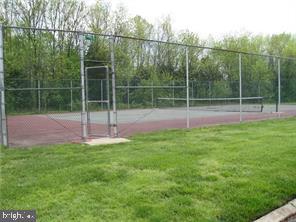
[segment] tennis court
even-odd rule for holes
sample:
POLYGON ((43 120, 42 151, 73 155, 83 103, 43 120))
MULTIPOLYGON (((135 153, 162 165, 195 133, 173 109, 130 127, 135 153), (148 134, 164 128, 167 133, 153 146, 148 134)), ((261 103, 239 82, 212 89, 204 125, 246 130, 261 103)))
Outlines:
POLYGON ((109 136, 127 137, 137 133, 176 128, 188 128, 219 124, 235 123, 296 115, 296 94, 295 81, 296 59, 291 57, 208 47, 183 42, 179 43, 132 38, 124 36, 105 35, 67 30, 52 30, 21 27, 4 26, 0 31, 0 36, 4 40, 0 47, 0 78, 1 109, 0 116, 0 141, 3 146, 22 147, 47 144, 77 142, 85 139, 109 136), (59 53, 58 35, 69 37, 71 55, 62 60, 64 52, 59 53), (26 39, 27 33, 38 36, 38 40, 43 45, 36 45, 35 56, 36 64, 28 57, 26 45, 35 44, 35 39, 26 39), (13 64, 23 60, 21 68, 17 71, 13 64), (12 35, 19 44, 13 44, 12 35), (29 43, 23 45, 24 39, 29 43))
MULTIPOLYGON (((47 144, 58 143, 81 142, 81 113, 75 112, 68 112, 66 113, 39 115, 20 115, 8 117, 9 143, 12 146, 27 146, 47 144)), ((126 137, 133 135, 137 133, 168 129, 173 128, 186 128, 186 107, 171 107, 169 108, 139 109, 132 109, 118 110, 118 122, 119 136, 126 137)), ((235 123, 240 121, 240 116, 238 111, 223 111, 222 107, 210 110, 194 107, 190 107, 190 127, 196 127, 219 124, 235 123)), ((242 117, 244 121, 264 120, 265 119, 292 116, 296 116, 296 104, 283 104, 280 108, 281 113, 275 113, 275 105, 264 105, 262 112, 242 112, 242 117)), ((107 123, 106 121, 107 111, 101 111, 99 112, 90 112, 91 124, 88 126, 94 136, 97 137, 107 135, 107 123)), ((231 104, 231 109, 235 106, 231 104)), ((111 124, 113 121, 111 114, 111 124)))

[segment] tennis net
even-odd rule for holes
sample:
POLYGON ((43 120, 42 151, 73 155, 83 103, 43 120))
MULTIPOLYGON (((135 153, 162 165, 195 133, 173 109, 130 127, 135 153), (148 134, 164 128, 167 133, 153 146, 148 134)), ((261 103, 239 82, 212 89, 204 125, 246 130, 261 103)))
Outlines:
MULTIPOLYGON (((240 112, 240 98, 190 98, 189 101, 190 106, 190 110, 200 110, 210 111, 233 112, 240 112)), ((241 108, 242 112, 263 112, 264 105, 263 102, 264 97, 242 97, 242 104, 241 108)), ((174 98, 166 97, 168 98, 161 97, 157 99, 157 108, 170 108, 174 109, 175 108, 186 107, 187 98, 174 98)))

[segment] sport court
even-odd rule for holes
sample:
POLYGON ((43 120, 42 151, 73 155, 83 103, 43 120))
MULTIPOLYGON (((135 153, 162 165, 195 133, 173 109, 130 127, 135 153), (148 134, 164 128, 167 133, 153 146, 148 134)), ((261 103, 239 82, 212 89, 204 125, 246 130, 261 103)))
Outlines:
MULTIPOLYGON (((8 116, 9 143, 13 146, 27 146, 48 144, 57 143, 81 142, 81 113, 77 112, 68 112, 66 113, 35 115, 8 116)), ((119 136, 126 137, 143 132, 148 132, 173 128, 186 128, 186 107, 170 107, 168 108, 140 109, 132 109, 118 110, 117 113, 119 136)), ((190 119, 190 127, 196 127, 219 124, 235 123, 240 121, 240 114, 236 111, 231 112, 227 111, 223 111, 223 107, 218 106, 211 110, 200 107, 190 107, 189 117, 190 119)), ((242 112, 242 117, 244 121, 262 120, 271 118, 284 117, 296 115, 296 104, 284 104, 280 106, 280 113, 275 113, 275 105, 264 105, 262 112, 242 112)), ((101 137, 107 135, 107 111, 101 111, 99 112, 90 112, 90 123, 88 127, 94 137, 101 137)), ((111 123, 113 123, 113 116, 111 111, 111 123)), ((231 104, 231 109, 235 106, 231 104)))

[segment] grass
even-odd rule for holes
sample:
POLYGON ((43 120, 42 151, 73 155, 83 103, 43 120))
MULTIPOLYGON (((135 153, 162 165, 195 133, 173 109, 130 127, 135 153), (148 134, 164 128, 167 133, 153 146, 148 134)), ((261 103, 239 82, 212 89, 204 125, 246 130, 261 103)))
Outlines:
POLYGON ((96 147, 90 147, 83 145, 58 145, 45 148, 15 149, 1 149, 0 209, 37 209, 38 221, 174 221, 218 221, 237 222, 250 221, 281 205, 296 196, 296 118, 285 119, 185 130, 171 130, 134 136, 131 143, 96 147))

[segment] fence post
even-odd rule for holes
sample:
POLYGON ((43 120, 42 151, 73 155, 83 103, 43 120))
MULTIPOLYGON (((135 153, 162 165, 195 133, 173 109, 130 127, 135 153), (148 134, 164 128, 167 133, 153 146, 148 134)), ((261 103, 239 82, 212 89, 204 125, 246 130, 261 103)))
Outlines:
POLYGON ((73 84, 71 79, 70 81, 70 110, 72 113, 73 109, 73 84))
POLYGON ((152 105, 152 109, 154 106, 154 86, 153 81, 152 79, 151 86, 151 97, 152 105))
POLYGON ((240 52, 239 55, 239 106, 240 118, 240 122, 244 121, 243 120, 242 117, 242 57, 240 52))
MULTIPOLYGON (((100 82, 101 93, 100 91, 101 95, 101 97, 100 98, 102 102, 104 99, 104 91, 103 86, 104 88, 103 84, 103 81, 105 80, 101 79, 100 82)), ((103 105, 105 104, 101 103, 101 108, 103 111, 104 107, 103 105)), ((106 85, 109 84, 107 80, 106 81, 106 85)), ((109 70, 108 71, 109 73, 109 70)))
POLYGON ((212 97, 211 88, 211 81, 209 81, 208 84, 208 95, 210 99, 212 97))
MULTIPOLYGON (((210 80, 208 83, 208 97, 211 98, 212 98, 212 85, 210 80)), ((210 99, 210 104, 212 104, 212 102, 210 99)))
POLYGON ((280 117, 280 113, 281 97, 281 62, 279 57, 278 59, 278 65, 277 63, 278 69, 278 98, 277 105, 278 103, 277 107, 278 117, 280 117))
POLYGON ((172 81, 173 85, 172 83, 173 87, 173 106, 175 106, 175 82, 173 79, 172 81))
POLYGON ((79 36, 80 62, 80 67, 81 85, 81 99, 82 105, 81 116, 82 134, 82 138, 85 140, 87 137, 87 117, 86 110, 85 85, 85 77, 84 58, 84 37, 83 33, 80 33, 79 36))
POLYGON ((38 111, 40 114, 41 110, 41 92, 40 88, 41 88, 40 84, 40 80, 39 78, 37 82, 38 92, 38 111))
POLYGON ((194 80, 192 80, 191 83, 191 97, 194 98, 194 80))
POLYGON ((129 80, 127 80, 127 97, 128 109, 130 109, 130 94, 129 96, 130 92, 129 94, 130 89, 129 91, 130 85, 129 84, 129 80))
MULTIPOLYGON (((106 98, 108 102, 107 105, 107 114, 108 130, 108 137, 111 137, 111 128, 110 113, 110 93, 109 86, 110 82, 109 77, 110 79, 109 72, 109 68, 108 66, 106 67, 107 73, 107 77, 105 81, 106 81, 106 91, 105 89, 106 94, 106 98)), ((102 84, 102 79, 101 82, 102 84)), ((104 100, 104 97, 103 98, 104 100)))
POLYGON ((115 38, 114 36, 110 39, 111 57, 111 64, 112 82, 112 95, 113 105, 112 103, 113 109, 113 122, 112 126, 113 126, 114 137, 118 137, 117 119, 117 115, 116 100, 116 79, 115 72, 115 61, 114 48, 115 38))
POLYGON ((190 118, 189 113, 190 115, 189 111, 190 113, 189 106, 189 64, 188 51, 188 47, 186 47, 186 124, 187 128, 190 128, 190 118))
POLYGON ((4 75, 4 34, 3 36, 4 28, 1 22, 0 24, 0 95, 1 93, 0 98, 1 107, 0 112, 1 120, 0 125, 1 123, 1 141, 3 146, 8 146, 8 141, 7 126, 7 122, 5 106, 5 94, 4 75))

